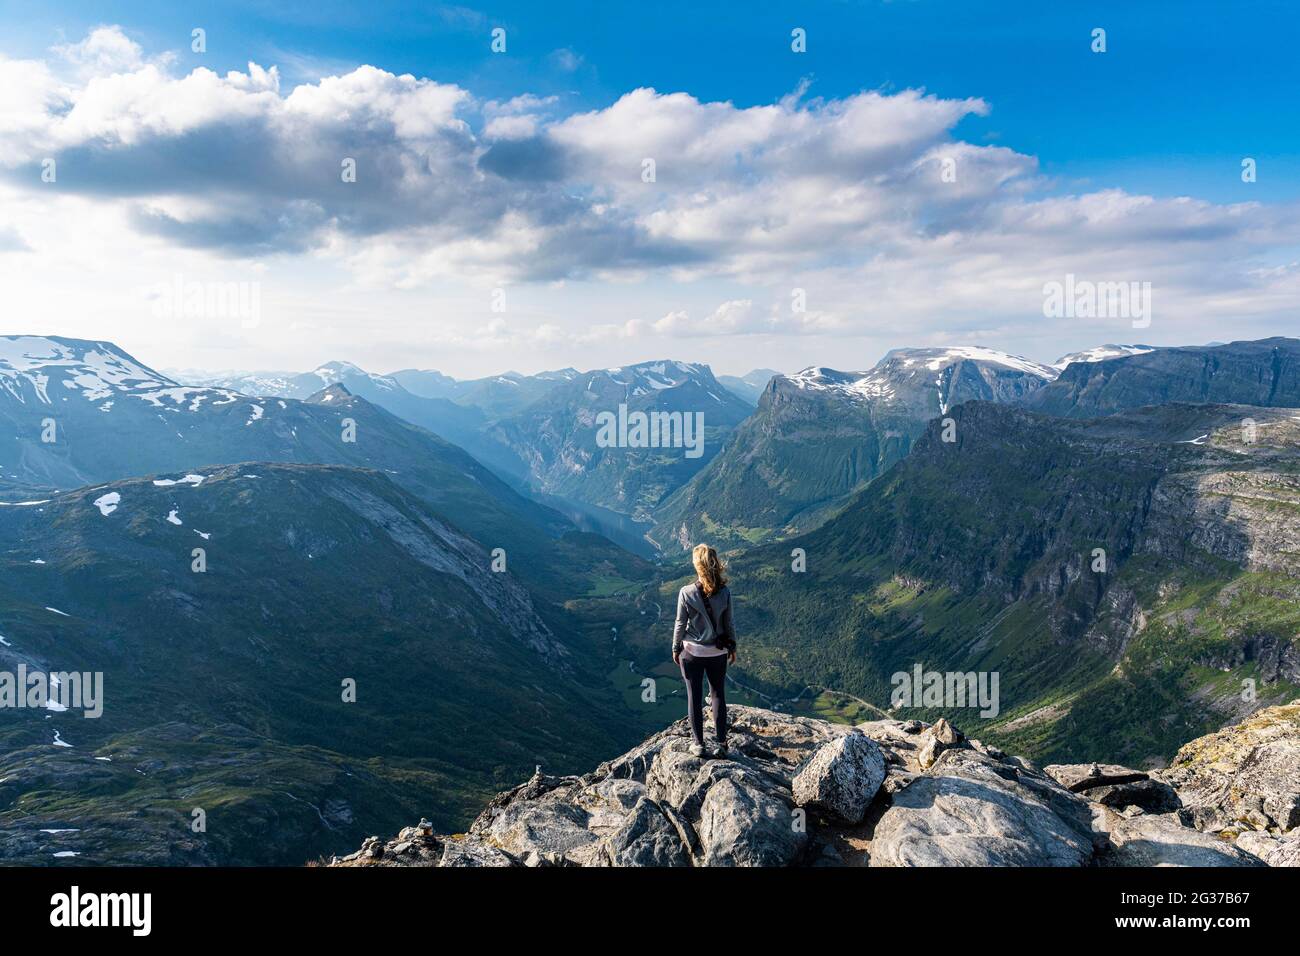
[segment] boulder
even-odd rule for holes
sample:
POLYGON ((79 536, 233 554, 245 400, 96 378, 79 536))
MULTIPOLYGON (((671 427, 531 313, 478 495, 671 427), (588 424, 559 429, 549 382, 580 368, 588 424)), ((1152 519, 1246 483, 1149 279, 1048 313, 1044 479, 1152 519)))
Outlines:
POLYGON ((917 777, 910 785, 899 791, 874 828, 870 852, 870 866, 1080 866, 1090 862, 1095 848, 1087 803, 1044 776, 1033 780, 1022 768, 998 764, 994 759, 973 750, 945 752, 930 773, 917 777))
POLYGON ((1068 790, 1077 793, 1104 786, 1124 784, 1149 779, 1146 772, 1117 765, 1092 763, 1091 764, 1049 765, 1044 767, 1042 771, 1068 790))
POLYGON ((807 841, 806 829, 798 825, 792 805, 732 779, 722 779, 710 787, 703 801, 697 831, 701 846, 700 866, 788 866, 798 859, 807 841))
POLYGON ((1103 865, 1133 867, 1182 867, 1259 866, 1264 865, 1260 859, 1242 850, 1226 840, 1183 825, 1176 814, 1142 815, 1126 818, 1107 813, 1100 824, 1109 832, 1110 846, 1098 859, 1103 865))
POLYGON ((621 826, 605 840, 604 851, 611 866, 687 867, 692 865, 691 857, 674 822, 659 803, 648 797, 642 797, 633 808, 621 826))
POLYGON ((883 783, 886 773, 885 760, 878 745, 863 733, 854 732, 822 745, 802 767, 792 782, 793 799, 797 805, 829 811, 846 823, 853 824, 861 822, 869 805, 883 783))
POLYGON ((940 719, 922 733, 917 755, 917 759, 920 769, 927 769, 933 765, 944 751, 961 745, 964 741, 963 736, 944 719, 940 719))
POLYGON ((535 852, 540 860, 547 861, 562 857, 577 862, 587 862, 593 855, 597 838, 587 827, 588 815, 582 808, 555 800, 513 803, 496 816, 488 832, 489 842, 513 855, 521 858, 535 852))

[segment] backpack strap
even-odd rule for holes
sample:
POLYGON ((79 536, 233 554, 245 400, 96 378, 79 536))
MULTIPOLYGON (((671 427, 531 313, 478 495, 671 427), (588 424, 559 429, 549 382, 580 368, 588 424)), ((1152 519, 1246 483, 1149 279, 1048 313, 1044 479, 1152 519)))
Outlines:
POLYGON ((721 637, 709 597, 703 586, 697 583, 697 589, 702 599, 708 619, 713 631, 715 641, 721 637))

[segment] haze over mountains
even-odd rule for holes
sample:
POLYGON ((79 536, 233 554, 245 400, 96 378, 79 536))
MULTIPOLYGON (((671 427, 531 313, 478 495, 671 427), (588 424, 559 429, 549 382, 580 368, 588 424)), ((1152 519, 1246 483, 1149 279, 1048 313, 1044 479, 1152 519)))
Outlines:
POLYGON ((1300 363, 1300 342, 1290 338, 1198 347, 1101 346, 1048 366, 986 348, 896 349, 867 371, 752 372, 744 384, 764 383, 755 408, 705 366, 663 359, 612 369, 501 376, 462 383, 428 370, 375 375, 342 361, 303 374, 232 376, 180 383, 105 341, 8 335, 0 348, 0 488, 0 667, 104 671, 108 701, 101 721, 53 711, 23 712, 0 733, 0 859, 48 863, 53 849, 41 830, 72 830, 83 862, 290 862, 356 845, 362 836, 428 814, 449 831, 465 823, 485 797, 543 762, 557 772, 575 771, 624 750, 680 713, 664 661, 671 594, 686 572, 680 549, 704 539, 729 548, 746 654, 735 674, 752 701, 832 713, 854 697, 885 706, 893 672, 915 666, 1002 674, 1000 715, 978 734, 1032 757, 1162 763, 1184 742, 1261 706, 1300 694, 1300 363), (699 457, 676 445, 601 444, 600 415, 704 416, 699 457), (657 567, 543 502, 569 503, 638 521, 662 551, 657 567), (224 809, 227 828, 200 839, 184 828, 195 799, 224 809), (641 680, 669 681, 657 704, 641 700, 641 680), (357 703, 340 700, 343 680, 357 680, 357 703))

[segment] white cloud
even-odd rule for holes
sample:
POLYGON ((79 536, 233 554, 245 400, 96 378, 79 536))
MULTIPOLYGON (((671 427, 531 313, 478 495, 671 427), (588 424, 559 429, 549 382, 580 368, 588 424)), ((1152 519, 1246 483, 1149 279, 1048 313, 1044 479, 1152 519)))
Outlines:
MULTIPOLYGON (((117 27, 101 27, 43 61, 0 58, 0 173, 5 185, 4 248, 33 250, 52 275, 87 266, 113 274, 113 254, 183 258, 194 267, 226 261, 273 263, 287 284, 305 283, 284 300, 320 298, 322 276, 344 294, 375 295, 588 279, 546 289, 548 303, 581 301, 583 284, 604 289, 599 306, 553 305, 505 324, 469 330, 453 321, 427 331, 431 341, 476 352, 514 345, 539 350, 660 337, 885 341, 1006 334, 1018 348, 1063 331, 1041 318, 1041 284, 1064 275, 1154 283, 1156 320, 1189 329, 1239 318, 1273 321, 1292 307, 1299 282, 1291 250, 1300 220, 1295 204, 1220 204, 1189 198, 1161 199, 1109 189, 1071 195, 1040 176, 1036 159, 1007 147, 975 145, 955 138, 956 124, 991 112, 982 98, 942 98, 915 90, 807 100, 803 87, 775 104, 746 107, 649 89, 632 90, 603 108, 567 114, 560 99, 522 92, 508 99, 482 100, 458 85, 366 66, 284 90, 278 68, 250 63, 246 71, 178 73, 170 56, 149 56, 117 27), (42 183, 39 162, 58 158, 58 183, 42 183), (347 157, 356 160, 357 182, 343 183, 339 167, 347 157), (794 287, 807 289, 808 311, 790 310, 794 287), (655 182, 641 178, 646 158, 655 160, 655 182)), ((1125 330, 1097 328, 1108 339, 1125 330)))
POLYGON ((102 26, 94 29, 78 43, 55 46, 52 51, 69 63, 83 76, 107 75, 138 70, 146 64, 141 47, 125 35, 119 27, 102 26))

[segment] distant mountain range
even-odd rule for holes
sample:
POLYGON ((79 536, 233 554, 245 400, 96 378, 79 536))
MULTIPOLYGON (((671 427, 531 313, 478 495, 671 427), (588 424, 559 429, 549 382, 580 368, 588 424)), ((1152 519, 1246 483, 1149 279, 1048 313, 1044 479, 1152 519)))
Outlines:
POLYGON ((743 376, 717 375, 717 381, 734 394, 743 399, 751 405, 757 405, 759 398, 771 380, 781 374, 773 369, 755 369, 743 376))
POLYGON ((666 360, 584 373, 558 385, 523 411, 496 423, 491 433, 527 464, 531 483, 541 491, 645 519, 666 496, 688 480, 717 454, 731 430, 749 415, 751 408, 720 384, 707 366, 666 360), (614 444, 601 445, 600 416, 623 417, 652 414, 676 416, 678 443, 665 441, 658 447, 647 447, 619 431, 614 444), (687 447, 687 439, 693 439, 698 447, 687 447))
POLYGON ((228 373, 214 376, 188 372, 194 384, 238 391, 267 388, 280 397, 306 398, 325 385, 336 383, 412 423, 426 428, 461 446, 509 482, 529 485, 541 494, 647 520, 651 508, 704 464, 699 458, 627 447, 607 452, 595 443, 594 416, 603 410, 616 413, 621 403, 631 411, 687 412, 704 414, 706 434, 703 459, 711 458, 729 430, 749 413, 755 395, 774 373, 752 372, 727 390, 706 366, 666 361, 584 373, 568 368, 526 376, 513 372, 462 382, 433 370, 404 369, 389 375, 375 375, 347 362, 330 362, 308 373, 228 373), (622 468, 625 461, 632 474, 627 486, 610 471, 622 468))

